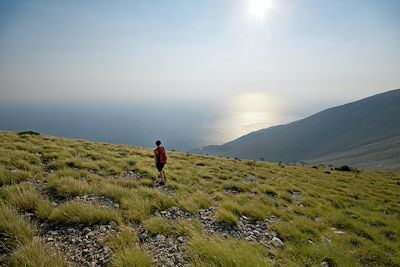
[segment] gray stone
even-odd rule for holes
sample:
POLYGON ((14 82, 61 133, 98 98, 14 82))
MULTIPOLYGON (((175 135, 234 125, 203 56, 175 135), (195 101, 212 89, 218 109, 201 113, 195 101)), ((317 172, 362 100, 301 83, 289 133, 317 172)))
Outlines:
POLYGON ((164 242, 166 238, 164 235, 159 234, 156 236, 156 240, 162 242, 164 242))
POLYGON ((57 232, 59 231, 49 231, 48 233, 53 236, 56 235, 60 234, 57 232))
POLYGON ((89 227, 85 227, 83 230, 84 235, 85 234, 87 234, 92 231, 91 230, 89 227))
POLYGON ((272 242, 271 240, 273 246, 277 247, 281 247, 285 245, 284 244, 283 241, 279 239, 279 238, 275 236, 274 238, 273 236, 272 242))

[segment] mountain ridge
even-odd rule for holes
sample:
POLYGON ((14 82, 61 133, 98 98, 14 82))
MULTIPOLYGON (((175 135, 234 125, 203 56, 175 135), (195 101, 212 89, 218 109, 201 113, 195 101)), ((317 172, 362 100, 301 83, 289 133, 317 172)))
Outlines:
POLYGON ((275 126, 255 131, 219 146, 206 146, 199 152, 217 155, 257 160, 261 159, 278 162, 295 162, 321 158, 331 154, 347 151, 363 146, 390 138, 400 138, 400 117, 396 114, 400 114, 400 88, 368 97, 357 101, 326 109, 303 119, 284 125, 275 126))

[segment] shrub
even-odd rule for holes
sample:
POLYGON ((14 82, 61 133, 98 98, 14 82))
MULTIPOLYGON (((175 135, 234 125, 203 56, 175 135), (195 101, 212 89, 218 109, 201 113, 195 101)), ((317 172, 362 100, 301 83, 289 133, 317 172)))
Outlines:
POLYGON ((40 133, 32 131, 21 131, 23 132, 18 132, 18 135, 40 135, 40 133))
POLYGON ((349 172, 353 171, 352 170, 348 165, 343 165, 339 167, 334 168, 336 169, 334 170, 349 172))

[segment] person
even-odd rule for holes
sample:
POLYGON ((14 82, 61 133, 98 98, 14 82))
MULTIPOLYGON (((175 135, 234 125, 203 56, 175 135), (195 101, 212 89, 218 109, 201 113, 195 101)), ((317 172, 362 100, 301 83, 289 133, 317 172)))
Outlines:
POLYGON ((162 141, 158 140, 156 142, 157 147, 154 150, 154 155, 157 171, 158 169, 160 181, 159 182, 160 185, 164 185, 166 181, 166 178, 165 173, 163 169, 167 161, 167 157, 165 149, 161 144, 161 142, 162 141))

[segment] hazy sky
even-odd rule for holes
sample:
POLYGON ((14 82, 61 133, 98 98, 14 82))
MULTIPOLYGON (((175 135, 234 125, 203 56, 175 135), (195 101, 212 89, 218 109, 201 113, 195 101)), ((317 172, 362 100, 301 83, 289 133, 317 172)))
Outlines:
POLYGON ((214 111, 220 119, 212 122, 216 131, 230 131, 217 137, 216 142, 228 140, 250 131, 276 124, 286 123, 322 109, 400 87, 400 0, 247 0, 93 1, 32 1, 0 0, 0 104, 15 105, 31 104, 44 105, 135 105, 139 103, 148 107, 165 103, 182 113, 191 105, 200 111, 203 105, 206 112, 214 111))

